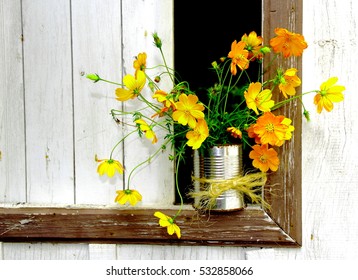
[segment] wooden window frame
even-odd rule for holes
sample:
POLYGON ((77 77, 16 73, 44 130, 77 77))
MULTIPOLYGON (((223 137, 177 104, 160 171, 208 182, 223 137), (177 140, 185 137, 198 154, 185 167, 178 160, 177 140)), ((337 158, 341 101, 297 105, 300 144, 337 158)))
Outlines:
MULTIPOLYGON (((279 171, 269 176, 269 180, 263 191, 263 196, 271 205, 270 210, 265 210, 257 206, 249 206, 243 211, 219 213, 211 213, 207 215, 200 215, 194 210, 185 210, 177 221, 182 231, 182 238, 178 239, 174 236, 167 235, 166 230, 158 226, 158 218, 153 216, 153 209, 89 208, 79 208, 75 205, 63 208, 30 207, 26 206, 0 207, 0 241, 9 242, 31 242, 35 241, 115 243, 138 244, 160 244, 234 246, 285 247, 300 247, 302 243, 301 198, 301 126, 302 116, 300 103, 293 103, 281 112, 292 119, 295 127, 293 139, 284 145, 280 152, 281 167, 279 171)), ((302 0, 281 1, 277 0, 264 0, 263 5, 263 38, 269 38, 274 35, 273 31, 277 27, 283 27, 298 33, 302 33, 302 0)), ((279 60, 276 66, 301 68, 301 59, 294 58, 284 62, 279 60)), ((173 216, 177 210, 169 209, 155 209, 173 216)))

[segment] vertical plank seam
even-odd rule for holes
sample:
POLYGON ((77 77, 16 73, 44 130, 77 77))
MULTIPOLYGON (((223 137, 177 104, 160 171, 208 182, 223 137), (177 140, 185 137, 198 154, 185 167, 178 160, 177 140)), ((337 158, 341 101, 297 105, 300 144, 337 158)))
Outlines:
POLYGON ((25 82, 25 64, 24 37, 24 27, 23 6, 23 0, 20 0, 20 9, 21 31, 21 40, 22 62, 22 81, 23 103, 23 108, 24 130, 24 162, 24 173, 25 179, 24 177, 25 185, 25 203, 28 203, 28 176, 27 155, 27 131, 26 126, 27 128, 26 121, 26 92, 25 87, 26 89, 25 82))
MULTIPOLYGON (((123 6, 122 1, 120 1, 119 6, 120 12, 119 10, 120 18, 120 34, 118 34, 122 37, 120 38, 121 44, 120 59, 121 67, 121 78, 123 81, 124 73, 124 61, 123 57, 124 51, 124 45, 123 22, 123 6)), ((121 150, 122 148, 122 158, 123 166, 125 166, 125 140, 124 142, 123 140, 121 150)), ((122 177, 122 182, 123 190, 126 188, 126 178, 125 173, 126 175, 126 170, 124 170, 124 173, 122 177)), ((122 125, 121 123, 122 131, 124 131, 123 128, 124 128, 123 119, 122 120, 122 125)), ((121 108, 123 111, 124 109, 124 104, 122 101, 121 108)), ((128 189, 130 187, 128 186, 127 186, 128 189)))
POLYGON ((73 46, 73 31, 72 4, 72 0, 69 0, 69 7, 70 33, 70 40, 71 62, 71 87, 72 95, 71 93, 72 101, 72 135, 73 149, 72 147, 73 153, 73 203, 76 204, 76 153, 75 132, 75 104, 74 91, 75 93, 74 86, 74 67, 73 46))

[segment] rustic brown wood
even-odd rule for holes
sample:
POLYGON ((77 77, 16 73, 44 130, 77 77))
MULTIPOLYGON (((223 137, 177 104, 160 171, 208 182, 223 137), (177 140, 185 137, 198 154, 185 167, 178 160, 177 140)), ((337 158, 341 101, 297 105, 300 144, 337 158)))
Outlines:
MULTIPOLYGON (((301 220, 301 108, 296 102, 281 112, 293 120, 295 131, 293 139, 282 147, 280 157, 281 163, 279 171, 269 176, 269 183, 265 188, 264 197, 271 205, 270 211, 250 207, 242 211, 229 213, 212 213, 208 216, 200 216, 194 211, 184 211, 182 217, 176 221, 182 230, 182 237, 179 241, 175 236, 168 236, 165 229, 158 226, 158 220, 153 215, 153 209, 126 210, 112 209, 41 208, 0 208, 0 241, 39 241, 129 243, 199 245, 259 246, 263 247, 267 246, 300 247, 302 240, 301 233, 302 229, 301 220)), ((263 5, 264 15, 263 34, 265 39, 273 36, 274 27, 284 27, 294 32, 302 32, 302 0, 281 1, 277 0, 264 0, 263 5)), ((298 59, 289 59, 286 63, 279 61, 283 68, 300 66, 302 62, 298 59)), ((176 210, 158 210, 174 216, 176 210)))
MULTIPOLYGON (((164 228, 159 227, 158 220, 153 214, 153 210, 86 209, 66 208, 3 208, 0 217, 0 237, 2 241, 22 242, 27 241, 87 242, 130 243, 198 245, 208 245, 273 246, 294 247, 299 245, 289 236, 262 210, 253 208, 229 213, 212 213, 208 215, 198 215, 196 211, 186 210, 177 222, 182 232, 182 238, 178 240, 175 235, 169 236, 164 228)), ((158 210, 174 216, 175 210, 158 210)))
MULTIPOLYGON (((274 113, 276 114, 282 114, 291 119, 295 128, 292 139, 288 141, 278 150, 280 159, 280 167, 278 171, 270 175, 268 183, 265 188, 265 198, 271 203, 271 209, 267 212, 273 220, 288 234, 300 244, 302 243, 302 219, 301 214, 302 210, 301 191, 301 183, 302 179, 301 168, 301 143, 302 121, 302 111, 300 101, 295 101, 274 113)), ((271 38, 275 35, 273 30, 277 27, 287 28, 289 31, 302 34, 302 0, 292 0, 288 1, 272 0, 265 0, 263 3, 264 18, 263 31, 264 38, 271 38)), ((302 63, 301 58, 291 57, 288 59, 279 59, 272 65, 271 70, 265 74, 266 79, 275 76, 275 69, 280 67, 284 70, 294 67, 299 70, 298 77, 302 77, 301 73, 302 63)), ((282 99, 282 95, 278 92, 274 96, 282 99)), ((270 62, 270 59, 265 60, 270 62)))

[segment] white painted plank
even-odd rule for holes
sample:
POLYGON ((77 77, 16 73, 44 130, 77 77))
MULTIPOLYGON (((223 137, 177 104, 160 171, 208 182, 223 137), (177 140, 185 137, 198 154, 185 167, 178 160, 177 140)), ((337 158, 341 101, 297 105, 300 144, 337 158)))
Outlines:
MULTIPOLYGON (((124 75, 129 74, 134 75, 133 65, 134 57, 143 52, 147 52, 147 67, 152 67, 158 64, 162 64, 159 51, 153 45, 152 33, 157 32, 163 43, 163 48, 169 65, 173 67, 173 34, 172 1, 160 1, 150 0, 146 1, 134 0, 126 0, 122 2, 123 26, 123 45, 124 75)), ((152 161, 150 165, 144 165, 135 172, 128 187, 136 189, 143 195, 143 205, 153 205, 172 206, 174 199, 174 175, 173 164, 168 160, 168 156, 171 152, 169 147, 159 157, 152 161)), ((125 156, 126 178, 127 180, 130 170, 140 163, 148 159, 156 150, 160 148, 163 142, 163 132, 156 130, 158 137, 158 143, 153 144, 144 137, 140 140, 136 134, 125 142, 125 156)), ((126 110, 132 110, 138 108, 135 100, 130 100, 125 102, 126 110)), ((142 92, 146 98, 151 99, 152 94, 147 86, 142 92)), ((170 91, 170 83, 163 81, 161 84, 164 90, 170 91)), ((153 71, 148 71, 146 73, 152 75, 153 71)), ((155 76, 159 72, 154 72, 155 76)))
POLYGON ((227 247, 205 246, 179 246, 171 245, 173 246, 143 245, 118 245, 117 255, 118 259, 133 260, 241 260, 245 259, 245 252, 243 248, 237 247, 227 247))
POLYGON ((0 260, 3 260, 4 259, 3 254, 3 244, 4 243, 0 242, 0 260))
POLYGON ((57 1, 34 0, 23 0, 24 57, 26 118, 26 140, 27 162, 28 202, 35 203, 73 203, 74 176, 73 157, 73 126, 71 50, 70 9, 69 0, 57 1))
MULTIPOLYGON (((115 190, 122 187, 123 176, 115 176, 109 180, 107 176, 100 177, 96 172, 97 164, 94 159, 96 153, 100 159, 109 158, 111 150, 121 136, 121 129, 114 121, 110 115, 110 110, 119 108, 120 104, 115 98, 115 85, 102 82, 94 83, 82 76, 89 73, 98 73, 102 78, 121 83, 121 19, 120 8, 121 2, 116 0, 106 1, 72 1, 73 50, 74 70, 74 97, 75 119, 76 199, 77 204, 114 204, 115 190)), ((119 153, 115 152, 115 158, 122 162, 122 150, 119 146, 119 153)))
POLYGON ((6 260, 89 260, 88 245, 86 244, 65 244, 57 243, 59 244, 47 243, 3 243, 3 259, 6 260))
POLYGON ((112 244, 89 244, 89 259, 92 260, 116 260, 117 258, 117 251, 116 246, 118 245, 112 244))
POLYGON ((5 0, 0 2, 0 36, 1 40, 0 49, 0 67, 1 71, 0 80, 0 202, 26 202, 26 182, 25 159, 25 139, 24 116, 22 61, 21 22, 21 10, 20 1, 5 0))

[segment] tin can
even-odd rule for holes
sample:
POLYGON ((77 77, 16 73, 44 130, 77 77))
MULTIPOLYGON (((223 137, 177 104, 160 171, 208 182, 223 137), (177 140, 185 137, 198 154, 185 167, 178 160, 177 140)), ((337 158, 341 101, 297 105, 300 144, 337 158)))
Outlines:
MULTIPOLYGON (((243 175, 243 165, 242 144, 237 145, 231 145, 215 146, 207 150, 200 152, 196 150, 194 152, 194 169, 193 167, 194 177, 209 179, 231 179, 243 175)), ((234 189, 230 189, 223 192, 216 198, 215 204, 209 210, 224 211, 242 210, 245 206, 244 199, 242 193, 234 189)), ((211 183, 201 183, 197 181, 194 181, 195 192, 206 190, 211 187, 211 183)), ((194 202, 194 207, 202 206, 203 204, 200 198, 196 198, 194 202)))

